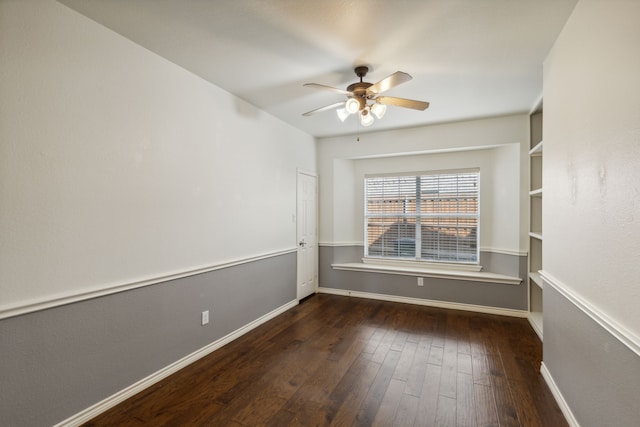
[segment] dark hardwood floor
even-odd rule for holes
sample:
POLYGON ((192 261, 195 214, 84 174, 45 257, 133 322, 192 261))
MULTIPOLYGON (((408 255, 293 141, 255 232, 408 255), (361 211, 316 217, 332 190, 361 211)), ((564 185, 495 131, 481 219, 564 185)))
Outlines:
POLYGON ((88 422, 86 426, 358 426, 526 426, 563 427, 567 423, 539 372, 542 351, 540 342, 526 320, 522 319, 322 294, 317 294, 283 314, 88 422))

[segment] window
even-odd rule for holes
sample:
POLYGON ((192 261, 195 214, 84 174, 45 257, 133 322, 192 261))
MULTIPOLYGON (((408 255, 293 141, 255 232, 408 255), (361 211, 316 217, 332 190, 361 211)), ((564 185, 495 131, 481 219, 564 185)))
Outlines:
POLYGON ((384 258, 442 262, 467 263, 478 263, 479 193, 479 171, 457 171, 406 176, 378 176, 365 178, 365 231, 367 242, 364 256, 384 258))

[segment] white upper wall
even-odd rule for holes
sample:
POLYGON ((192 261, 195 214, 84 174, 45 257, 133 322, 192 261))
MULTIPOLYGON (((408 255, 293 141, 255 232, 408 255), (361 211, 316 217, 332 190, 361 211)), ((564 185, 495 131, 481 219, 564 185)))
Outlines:
POLYGON ((481 171, 481 223, 480 244, 482 250, 495 250, 510 253, 527 253, 528 187, 528 116, 523 114, 505 117, 364 134, 358 143, 355 136, 348 136, 322 139, 318 140, 318 164, 320 179, 320 242, 326 244, 352 244, 363 245, 364 239, 363 205, 364 201, 363 190, 364 174, 427 171, 479 167, 481 171))
POLYGON ((81 293, 296 247, 296 167, 315 171, 315 139, 257 109, 230 94, 52 0, 2 1, 0 7, 0 310, 81 293))
POLYGON ((640 0, 580 0, 545 62, 544 79, 544 159, 543 182, 544 191, 543 222, 544 243, 543 268, 549 274, 636 337, 636 342, 640 342, 640 285, 640 0))

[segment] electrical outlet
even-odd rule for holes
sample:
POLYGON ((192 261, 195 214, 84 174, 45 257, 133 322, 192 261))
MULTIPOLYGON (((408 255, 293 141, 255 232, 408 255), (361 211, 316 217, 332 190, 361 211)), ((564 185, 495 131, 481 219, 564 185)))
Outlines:
POLYGON ((417 286, 421 287, 424 286, 424 278, 422 277, 418 277, 417 280, 417 286))
POLYGON ((208 310, 201 312, 201 324, 204 325, 208 324, 209 322, 209 312, 208 310))

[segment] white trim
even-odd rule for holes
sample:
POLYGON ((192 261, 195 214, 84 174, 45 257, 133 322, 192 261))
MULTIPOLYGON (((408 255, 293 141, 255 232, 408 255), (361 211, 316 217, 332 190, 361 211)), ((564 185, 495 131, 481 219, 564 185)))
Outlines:
POLYGON ((426 306, 448 309, 458 310, 491 314, 522 318, 527 318, 529 312, 522 310, 511 309, 450 302, 417 298, 373 293, 322 287, 318 287, 318 292, 321 293, 362 298, 426 306))
POLYGON ((529 251, 525 250, 519 250, 500 248, 486 247, 482 247, 481 245, 480 250, 480 252, 486 252, 502 254, 508 255, 519 256, 527 256, 529 251))
POLYGON ((242 327, 171 364, 163 368, 122 390, 116 393, 57 424, 54 427, 78 426, 86 422, 165 378, 189 365, 247 333, 264 323, 294 307, 299 304, 297 300, 293 300, 249 323, 242 327))
POLYGON ((425 277, 462 280, 468 281, 496 283, 512 285, 518 285, 522 282, 522 278, 487 272, 460 271, 432 268, 406 267, 383 265, 356 263, 335 263, 330 266, 335 270, 339 270, 400 275, 420 277, 425 277))
POLYGON ((364 246, 364 242, 321 242, 320 241, 319 246, 330 247, 338 247, 357 246, 364 246))
POLYGON ((598 308, 575 292, 570 288, 544 270, 541 270, 540 274, 545 284, 550 286, 558 292, 592 319, 636 354, 640 357, 640 338, 625 327, 610 317, 598 308))
POLYGON ((546 382, 556 401, 567 421, 570 427, 575 427, 581 427, 580 426, 554 380, 543 361, 540 370, 542 376, 546 382))
POLYGON ((2 307, 0 307, 0 320, 21 315, 69 304, 152 285, 191 276, 240 265, 261 260, 296 252, 297 248, 293 248, 255 256, 197 268, 167 274, 117 285, 112 285, 105 287, 88 291, 71 293, 64 295, 41 298, 2 307))

